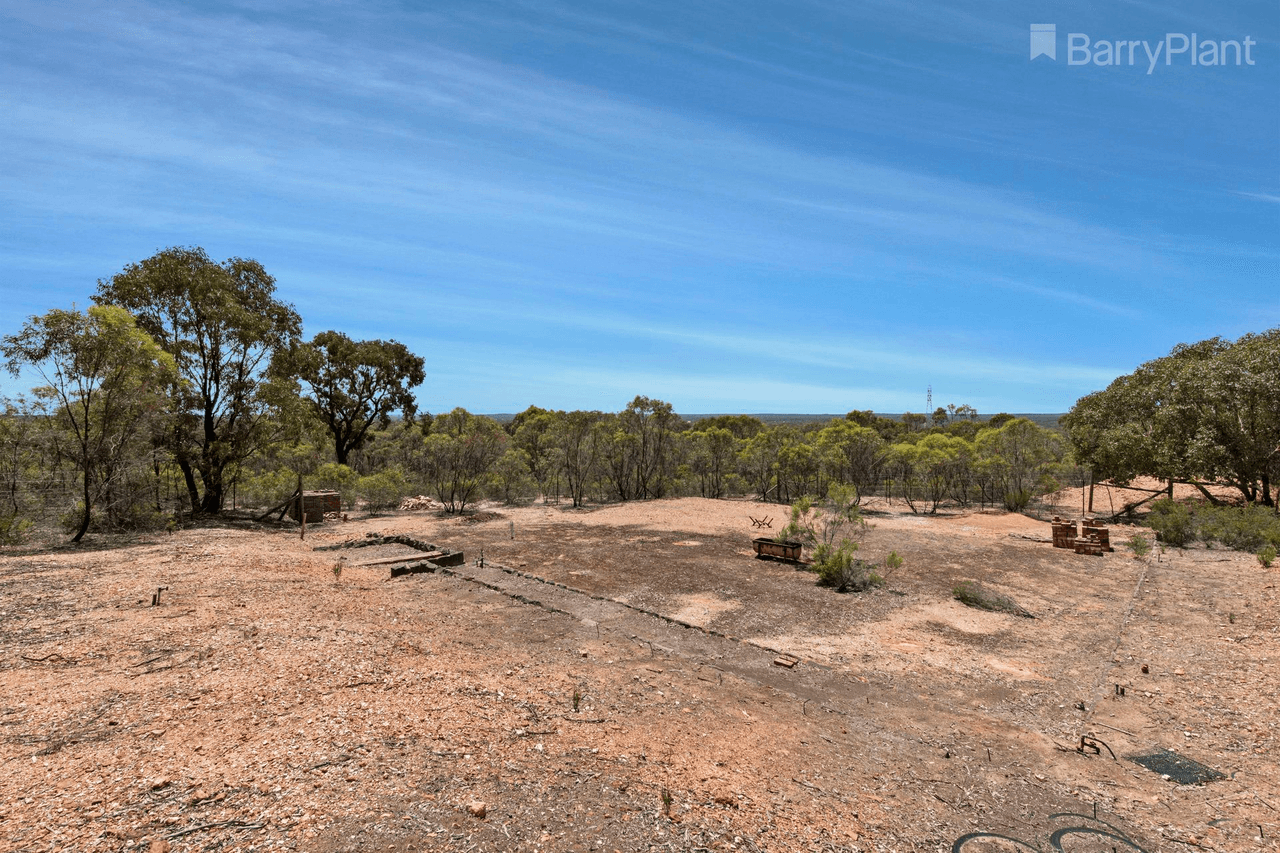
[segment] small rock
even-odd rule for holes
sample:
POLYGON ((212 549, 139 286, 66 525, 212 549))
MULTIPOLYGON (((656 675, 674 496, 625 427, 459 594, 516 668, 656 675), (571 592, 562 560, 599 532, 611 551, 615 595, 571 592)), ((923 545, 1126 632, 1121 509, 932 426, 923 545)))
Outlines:
POLYGON ((169 853, 171 846, 167 840, 163 839, 153 839, 149 846, 149 853, 169 853))
POLYGON ((485 818, 487 814, 487 804, 480 801, 472 801, 467 806, 468 813, 474 817, 479 818, 485 818))

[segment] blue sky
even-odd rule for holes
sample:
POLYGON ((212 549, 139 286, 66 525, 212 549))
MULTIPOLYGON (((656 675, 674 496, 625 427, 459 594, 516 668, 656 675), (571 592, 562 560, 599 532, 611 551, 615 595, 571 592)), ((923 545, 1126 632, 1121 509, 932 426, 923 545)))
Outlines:
POLYGON ((28 315, 87 302, 98 280, 169 245, 202 245, 213 258, 257 258, 303 316, 307 335, 334 328, 358 338, 396 338, 427 359, 428 379, 417 394, 422 409, 622 408, 636 393, 666 399, 682 412, 922 411, 929 384, 935 403, 970 403, 982 411, 1058 411, 1179 342, 1258 331, 1280 324, 1280 4, 1269 2, 968 3, 806 0, 784 3, 377 2, 95 3, 6 0, 0 7, 0 335, 14 332, 28 315), (1099 41, 1165 42, 1167 32, 1216 41, 1252 39, 1251 65, 1192 66, 1187 53, 1102 67, 1067 51, 1071 32, 1099 41), (1056 58, 1029 59, 1029 24, 1056 23, 1056 58))

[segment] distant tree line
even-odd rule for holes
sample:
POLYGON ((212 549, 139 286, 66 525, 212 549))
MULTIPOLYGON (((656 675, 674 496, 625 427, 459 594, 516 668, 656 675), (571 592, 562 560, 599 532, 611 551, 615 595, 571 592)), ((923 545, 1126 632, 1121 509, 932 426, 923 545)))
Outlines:
POLYGON ((747 415, 719 416, 690 422, 675 414, 669 402, 638 396, 620 411, 555 411, 531 406, 504 424, 459 408, 443 414, 404 418, 371 433, 367 445, 350 455, 348 466, 337 463, 318 424, 294 443, 281 443, 246 470, 243 480, 249 500, 264 501, 287 485, 295 471, 304 471, 308 482, 360 495, 373 482, 387 485, 386 506, 405 493, 421 492, 433 495, 450 511, 460 511, 481 496, 511 502, 541 498, 578 507, 587 503, 695 495, 712 498, 746 495, 786 504, 806 495, 824 499, 835 486, 852 486, 855 503, 872 495, 903 498, 914 511, 933 512, 945 504, 1024 509, 1033 496, 1057 489, 1074 472, 1060 434, 1012 416, 948 421, 925 427, 856 412, 824 423, 767 425, 747 415))
POLYGON ((176 514, 217 515, 230 505, 269 506, 289 496, 301 475, 308 488, 332 488, 373 511, 395 507, 406 495, 432 494, 451 512, 460 512, 479 499, 564 501, 570 505, 691 495, 713 498, 747 495, 781 503, 838 493, 853 505, 871 495, 903 499, 914 512, 934 512, 944 504, 1024 510, 1033 497, 1085 479, 1077 460, 1119 479, 1144 474, 1238 485, 1249 500, 1274 501, 1277 407, 1274 331, 1230 344, 1214 341, 1176 350, 1171 365, 1154 363, 1079 402, 1068 420, 1070 437, 1008 414, 985 419, 963 404, 892 419, 861 410, 820 424, 768 424, 744 414, 685 420, 665 401, 639 395, 618 412, 546 410, 533 405, 504 424, 459 408, 435 416, 419 409, 411 390, 425 379, 424 360, 396 341, 357 341, 334 329, 302 341, 300 315, 276 296, 274 279, 255 261, 237 258, 215 263, 200 248, 170 248, 101 281, 88 310, 51 310, 0 341, 0 349, 13 376, 32 368, 44 382, 28 395, 5 400, 0 418, 0 541, 14 541, 34 522, 57 521, 78 541, 90 530, 146 529, 171 523, 176 514))

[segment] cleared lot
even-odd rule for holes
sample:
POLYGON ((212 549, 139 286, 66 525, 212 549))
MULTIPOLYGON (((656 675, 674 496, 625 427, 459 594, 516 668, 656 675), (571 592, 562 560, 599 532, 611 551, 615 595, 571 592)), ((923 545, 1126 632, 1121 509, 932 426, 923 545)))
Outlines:
POLYGON ((847 597, 813 585, 813 575, 753 558, 751 517, 782 516, 782 507, 683 498, 570 513, 554 507, 494 508, 466 520, 413 513, 309 529, 306 543, 289 532, 204 528, 112 550, 53 553, 0 559, 1 826, 15 849, 475 849, 1016 850, 1019 843, 1066 850, 1267 849, 1280 834, 1276 749, 1276 571, 1264 571, 1250 557, 1203 550, 1165 554, 1160 562, 1078 556, 1039 543, 1049 526, 1019 516, 874 514, 862 548, 869 560, 895 550, 907 560, 883 589, 847 597), (468 564, 443 573, 389 579, 389 567, 354 564, 405 553, 393 547, 316 551, 372 532, 400 533, 467 552, 468 564), (1179 785, 1127 759, 1157 748, 1171 749, 1225 774, 1207 785, 1179 785), (1036 619, 969 609, 950 597, 956 583, 973 578, 1013 598, 1036 619), (774 664, 780 653, 801 659, 792 670, 774 664))

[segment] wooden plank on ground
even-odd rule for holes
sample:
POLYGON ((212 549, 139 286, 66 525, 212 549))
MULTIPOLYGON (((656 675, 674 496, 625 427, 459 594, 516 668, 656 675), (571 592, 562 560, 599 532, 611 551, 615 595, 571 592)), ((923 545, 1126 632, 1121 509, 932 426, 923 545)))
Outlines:
POLYGON ((434 551, 430 552, 417 552, 396 557, 383 558, 354 564, 357 567, 367 567, 422 560, 430 560, 444 556, 446 552, 440 551, 434 551))

